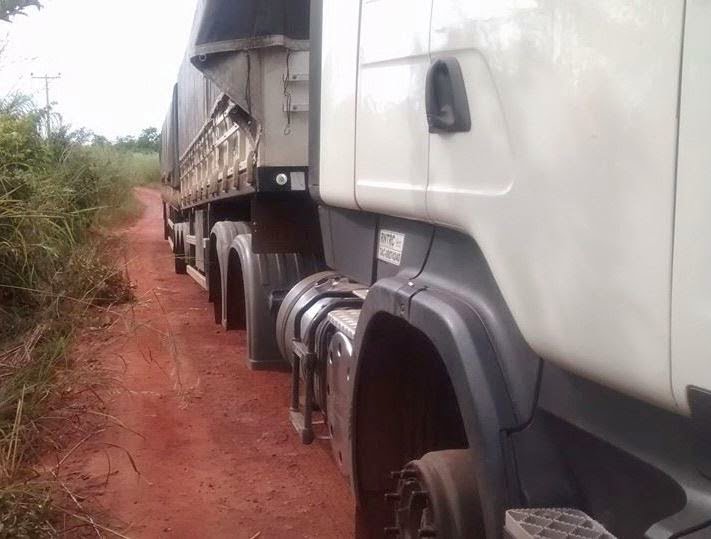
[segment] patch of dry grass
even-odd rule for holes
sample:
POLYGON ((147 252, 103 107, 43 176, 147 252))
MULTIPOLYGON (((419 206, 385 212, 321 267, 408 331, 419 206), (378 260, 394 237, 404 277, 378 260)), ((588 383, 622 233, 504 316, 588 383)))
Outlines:
POLYGON ((36 114, 24 109, 14 111, 0 107, 0 537, 45 537, 59 534, 53 524, 68 514, 77 526, 87 525, 99 535, 106 531, 83 511, 81 501, 65 486, 56 470, 41 471, 38 462, 51 446, 62 452, 61 441, 54 440, 67 395, 82 386, 90 389, 95 381, 81 378, 96 375, 75 367, 68 353, 75 332, 98 314, 110 313, 114 305, 131 301, 132 292, 120 260, 114 254, 106 228, 137 213, 131 190, 134 185, 152 182, 158 171, 154 156, 122 154, 114 149, 82 146, 67 130, 60 130, 48 141, 39 134, 36 114))

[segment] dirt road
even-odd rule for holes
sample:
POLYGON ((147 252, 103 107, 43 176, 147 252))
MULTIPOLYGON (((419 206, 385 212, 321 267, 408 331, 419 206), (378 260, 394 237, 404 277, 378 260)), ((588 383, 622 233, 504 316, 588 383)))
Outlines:
POLYGON ((206 293, 187 276, 175 275, 168 244, 163 240, 160 195, 153 189, 137 189, 137 197, 145 207, 142 217, 124 232, 130 278, 136 285, 137 302, 125 311, 122 323, 115 324, 101 337, 102 345, 91 344, 98 362, 115 374, 103 396, 110 425, 101 433, 82 443, 65 463, 77 481, 86 483, 80 495, 91 503, 99 503, 123 534, 132 538, 247 538, 351 537, 353 532, 352 498, 325 445, 301 446, 288 420, 289 374, 250 371, 245 364, 245 333, 224 331, 214 324, 206 293))

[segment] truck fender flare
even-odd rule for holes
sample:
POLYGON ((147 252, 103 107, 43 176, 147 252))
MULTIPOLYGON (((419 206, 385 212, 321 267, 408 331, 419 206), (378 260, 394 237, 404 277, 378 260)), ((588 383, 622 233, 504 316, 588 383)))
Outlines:
POLYGON ((211 285, 209 291, 212 301, 221 301, 222 325, 226 328, 226 299, 227 295, 226 290, 229 252, 234 238, 240 234, 248 234, 252 232, 249 224, 245 222, 221 221, 214 224, 210 234, 210 245, 214 245, 217 258, 216 264, 219 268, 220 282, 220 297, 215 297, 211 285))
MULTIPOLYGON (((448 292, 428 288, 418 281, 396 276, 378 281, 369 291, 361 313, 356 334, 354 355, 357 359, 354 377, 354 395, 351 418, 353 451, 355 455, 358 434, 355 429, 361 368, 364 362, 361 352, 370 332, 378 330, 377 324, 372 324, 379 314, 385 313, 402 319, 425 335, 437 350, 449 375, 459 407, 470 449, 475 457, 476 467, 475 472, 488 537, 497 537, 501 530, 504 511, 508 504, 506 457, 501 440, 501 433, 513 420, 514 412, 504 379, 486 328, 481 318, 473 308, 448 292)), ((354 486, 357 499, 361 500, 362 490, 359 485, 358 468, 354 466, 354 486)))

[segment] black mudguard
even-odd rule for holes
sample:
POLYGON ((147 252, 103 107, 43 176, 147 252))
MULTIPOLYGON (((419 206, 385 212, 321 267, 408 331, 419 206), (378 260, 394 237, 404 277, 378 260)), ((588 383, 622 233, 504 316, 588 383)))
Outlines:
MULTIPOLYGON (((228 280, 242 278, 246 327, 249 353, 248 358, 251 369, 287 368, 288 364, 284 361, 277 345, 276 336, 276 315, 282 299, 293 286, 306 276, 318 272, 322 266, 314 256, 295 253, 285 254, 254 254, 252 247, 252 233, 240 233, 232 239, 227 258, 226 275, 228 280)), ((227 292, 230 285, 226 280, 223 285, 226 309, 222 311, 227 314, 232 306, 227 303, 233 301, 227 292)))
MULTIPOLYGON (((378 331, 369 323, 377 314, 383 312, 403 318, 426 335, 440 353, 452 382, 462 415, 471 451, 478 455, 476 474, 479 490, 483 503, 487 530, 501 530, 501 522, 507 502, 505 457, 501 441, 501 430, 514 423, 514 415, 499 366, 485 328, 480 319, 472 309, 458 299, 440 291, 426 289, 419 282, 395 277, 381 280, 370 290, 361 314, 354 353, 358 356, 364 339, 370 331, 378 331)), ((359 404, 354 401, 352 424, 359 404)), ((359 375, 357 366, 354 383, 358 385, 359 375)), ((358 494, 358 476, 353 480, 358 494)), ((353 446, 357 443, 354 435, 353 446)))
MULTIPOLYGON (((358 386, 363 344, 371 332, 378 331, 377 316, 384 313, 401 318, 425 335, 435 347, 444 363, 456 395, 470 449, 475 454, 477 486, 481 497, 487 537, 500 537, 505 509, 520 502, 520 491, 516 477, 515 467, 506 434, 524 426, 530 421, 535 406, 541 363, 522 338, 490 272, 482 253, 471 239, 452 231, 435 228, 429 249, 416 249, 424 254, 422 265, 404 265, 394 276, 378 279, 371 288, 363 307, 356 336, 355 355, 358 359, 354 384, 358 386)), ((351 424, 355 426, 358 402, 354 400, 351 424)), ((356 496, 360 498, 358 478, 356 469, 354 480, 356 496)), ((353 449, 358 444, 354 432, 353 449)), ((388 226, 396 229, 397 223, 391 222, 388 226)))
MULTIPOLYGON (((235 237, 241 234, 250 233, 251 231, 248 223, 244 222, 220 221, 213 226, 210 237, 210 244, 215 247, 217 262, 210 260, 210 264, 214 264, 219 271, 220 287, 211 286, 215 275, 210 275, 208 281, 208 291, 211 301, 220 301, 222 304, 222 318, 221 322, 223 327, 227 328, 226 313, 226 293, 228 262, 229 251, 235 237), (219 291, 219 299, 216 291, 219 291)), ((209 265, 211 270, 213 265, 209 265)))

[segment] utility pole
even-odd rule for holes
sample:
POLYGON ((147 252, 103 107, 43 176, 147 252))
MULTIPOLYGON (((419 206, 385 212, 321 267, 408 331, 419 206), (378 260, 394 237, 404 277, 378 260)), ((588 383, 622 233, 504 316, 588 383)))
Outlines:
POLYGON ((40 80, 44 80, 45 86, 46 108, 45 107, 46 123, 46 135, 49 140, 51 133, 51 118, 50 114, 51 110, 50 91, 50 81, 60 79, 61 77, 61 73, 59 73, 55 76, 49 76, 47 73, 43 76, 35 76, 33 72, 31 75, 32 79, 40 80))

